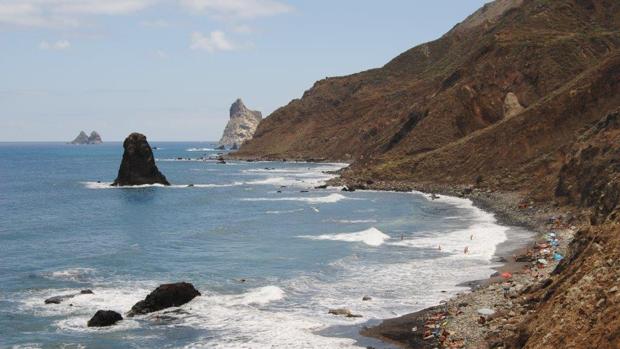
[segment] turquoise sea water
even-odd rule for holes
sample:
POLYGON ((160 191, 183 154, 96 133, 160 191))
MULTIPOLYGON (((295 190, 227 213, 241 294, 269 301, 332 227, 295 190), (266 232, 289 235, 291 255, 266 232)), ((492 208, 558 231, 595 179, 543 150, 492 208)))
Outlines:
POLYGON ((224 165, 197 159, 216 154, 213 143, 153 143, 158 166, 174 186, 169 187, 111 188, 107 185, 115 178, 123 151, 120 142, 93 146, 75 146, 57 143, 0 143, 0 347, 79 348, 350 348, 360 344, 337 329, 360 327, 368 321, 392 317, 423 308, 464 289, 456 284, 490 276, 495 245, 505 240, 507 228, 497 224, 492 216, 475 208, 467 200, 444 197, 434 201, 419 193, 341 192, 339 188, 313 189, 333 175, 324 173, 345 165, 280 162, 229 162, 224 165), (88 329, 85 322, 100 308, 125 312, 162 282, 190 281, 204 294, 172 314, 157 313, 125 320, 108 329, 88 329), (73 293, 89 288, 95 295, 81 295, 58 305, 44 305, 46 297, 73 293), (326 314, 330 308, 347 307, 363 318, 344 318, 326 314), (361 301, 365 295, 372 297, 372 301, 361 301), (462 253, 466 245, 471 253, 462 253))

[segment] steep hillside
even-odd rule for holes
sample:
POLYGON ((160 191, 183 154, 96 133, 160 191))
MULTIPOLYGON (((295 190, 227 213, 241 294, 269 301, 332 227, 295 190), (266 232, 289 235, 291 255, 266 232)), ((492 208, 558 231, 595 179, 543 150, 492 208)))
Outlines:
POLYGON ((620 119, 620 109, 606 116, 584 134, 570 150, 566 163, 560 171, 556 194, 559 200, 577 207, 591 224, 583 227, 572 242, 569 255, 556 269, 549 285, 526 296, 533 303, 539 303, 537 309, 522 324, 507 343, 510 348, 583 348, 616 349, 620 347, 620 119))
MULTIPOLYGON (((620 3, 613 0, 527 0, 503 0, 489 4, 438 40, 411 49, 380 68, 345 77, 331 78, 319 81, 302 97, 277 110, 262 122, 253 139, 238 151, 237 157, 334 159, 352 161, 374 159, 377 164, 405 158, 409 160, 442 148, 518 113, 521 107, 527 108, 541 103, 579 76, 613 56, 620 46, 620 3)), ((577 128, 585 127, 591 120, 583 120, 577 128)))

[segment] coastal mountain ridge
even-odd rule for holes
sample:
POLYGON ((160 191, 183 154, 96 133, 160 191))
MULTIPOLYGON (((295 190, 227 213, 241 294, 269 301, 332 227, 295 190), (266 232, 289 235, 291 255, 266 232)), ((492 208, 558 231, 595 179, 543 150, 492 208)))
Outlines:
POLYGON ((618 115, 620 108, 620 0, 497 0, 486 5, 440 38, 408 50, 381 67, 351 75, 320 80, 301 97, 278 109, 261 122, 253 137, 231 156, 242 159, 287 159, 350 162, 350 166, 341 173, 341 183, 362 188, 384 183, 410 188, 475 188, 479 191, 517 193, 524 207, 535 205, 555 207, 571 213, 572 223, 578 230, 568 255, 546 286, 526 294, 531 310, 518 325, 493 340, 506 348, 618 348, 620 344, 620 292, 614 286, 620 282, 620 159, 618 115))

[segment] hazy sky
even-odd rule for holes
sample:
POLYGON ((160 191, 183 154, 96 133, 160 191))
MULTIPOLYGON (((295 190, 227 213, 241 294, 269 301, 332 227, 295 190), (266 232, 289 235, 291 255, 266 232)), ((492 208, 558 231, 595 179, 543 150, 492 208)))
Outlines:
POLYGON ((262 111, 265 116, 277 108, 300 96, 317 80, 329 76, 339 76, 381 66, 400 53, 418 44, 437 38, 486 2, 481 0, 136 0, 0 0, 0 141, 67 141, 75 137, 80 130, 100 132, 104 140, 120 140, 133 131, 144 132, 151 140, 218 140, 228 118, 228 108, 237 97, 241 97, 249 108, 262 111))

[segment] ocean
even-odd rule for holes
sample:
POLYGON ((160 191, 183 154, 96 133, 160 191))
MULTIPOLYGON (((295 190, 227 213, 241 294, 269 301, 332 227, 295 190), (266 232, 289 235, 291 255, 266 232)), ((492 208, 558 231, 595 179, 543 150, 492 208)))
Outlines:
POLYGON ((424 194, 368 191, 342 192, 339 188, 313 189, 335 175, 328 173, 347 165, 335 163, 265 162, 230 161, 224 164, 202 159, 217 154, 214 143, 151 142, 159 168, 173 185, 169 187, 153 186, 114 189, 108 185, 115 179, 122 155, 122 143, 115 142, 98 145, 79 146, 56 143, 0 143, 0 348, 354 348, 366 345, 355 334, 363 326, 430 306, 459 292, 467 291, 462 282, 485 278, 494 272, 496 246, 505 241, 511 228, 500 225, 492 215, 473 206, 470 200, 443 196, 433 200, 424 194), (85 323, 100 308, 124 313, 161 283, 190 281, 203 295, 179 308, 123 320, 111 328, 89 329, 85 323), (91 288, 93 295, 79 295, 60 304, 44 304, 45 298, 77 292, 91 288), (348 318, 327 314, 331 308, 346 308, 363 317, 348 318))

